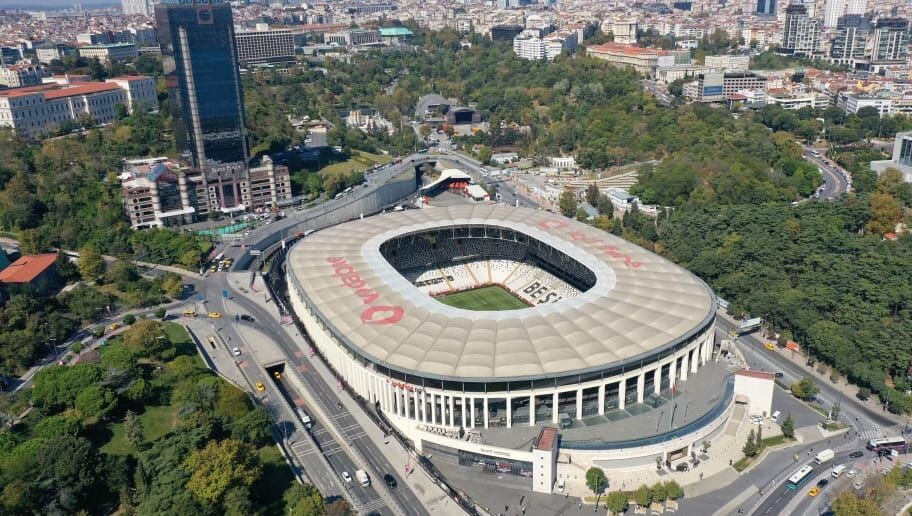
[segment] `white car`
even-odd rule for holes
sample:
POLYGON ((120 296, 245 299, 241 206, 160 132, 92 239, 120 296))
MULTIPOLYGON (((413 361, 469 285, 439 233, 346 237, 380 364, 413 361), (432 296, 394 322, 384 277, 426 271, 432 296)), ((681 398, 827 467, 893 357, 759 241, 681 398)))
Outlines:
POLYGON ((858 472, 854 469, 850 470, 846 473, 847 477, 852 478, 856 476, 858 472))
POLYGON ((764 419, 760 416, 754 415, 750 417, 750 421, 755 424, 762 424, 763 420, 764 419))
POLYGON ((241 351, 237 347, 233 347, 235 348, 232 348, 232 354, 235 356, 239 356, 241 355, 241 351))
POLYGON ((351 483, 352 482, 352 478, 348 472, 344 470, 341 474, 342 479, 347 483, 351 483))

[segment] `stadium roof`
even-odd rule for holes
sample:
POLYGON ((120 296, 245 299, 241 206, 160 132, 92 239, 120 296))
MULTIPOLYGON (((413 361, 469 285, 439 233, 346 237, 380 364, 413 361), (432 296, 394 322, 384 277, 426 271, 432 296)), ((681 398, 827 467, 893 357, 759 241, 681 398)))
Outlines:
POLYGON ((288 263, 310 306, 347 348, 382 366, 423 377, 460 381, 494 381, 532 379, 598 371, 652 357, 659 351, 696 335, 714 320, 714 300, 711 290, 691 273, 648 251, 598 229, 549 212, 487 204, 476 204, 406 211, 365 218, 323 230, 306 238, 290 252, 288 263), (402 234, 427 231, 439 227, 473 224, 502 227, 521 232, 562 251, 595 272, 596 285, 578 296, 526 309, 494 312, 469 311, 442 304, 416 288, 387 262, 378 249, 383 242, 402 234))

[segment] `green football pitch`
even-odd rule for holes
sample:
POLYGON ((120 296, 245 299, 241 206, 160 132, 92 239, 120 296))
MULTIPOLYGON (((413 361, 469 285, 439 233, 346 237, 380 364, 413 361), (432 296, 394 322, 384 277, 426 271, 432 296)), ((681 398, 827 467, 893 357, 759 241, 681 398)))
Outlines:
POLYGON ((436 299, 444 304, 458 308, 477 311, 490 311, 513 310, 517 309, 528 308, 528 305, 503 288, 498 286, 488 286, 480 288, 437 297, 436 299))

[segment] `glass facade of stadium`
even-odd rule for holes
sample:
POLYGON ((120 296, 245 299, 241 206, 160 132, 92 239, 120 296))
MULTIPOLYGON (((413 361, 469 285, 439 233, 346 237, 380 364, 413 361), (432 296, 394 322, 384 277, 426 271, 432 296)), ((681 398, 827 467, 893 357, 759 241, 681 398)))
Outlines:
POLYGON ((652 397, 673 388, 676 382, 685 380, 710 359, 714 345, 714 315, 688 338, 644 358, 607 366, 600 370, 577 374, 505 381, 463 381, 429 378, 415 371, 409 372, 393 369, 373 362, 363 356, 322 319, 318 309, 310 305, 306 295, 292 274, 287 277, 292 307, 323 356, 351 388, 365 400, 378 404, 386 414, 432 426, 453 429, 528 426, 544 423, 570 427, 570 420, 578 420, 649 401, 652 397))

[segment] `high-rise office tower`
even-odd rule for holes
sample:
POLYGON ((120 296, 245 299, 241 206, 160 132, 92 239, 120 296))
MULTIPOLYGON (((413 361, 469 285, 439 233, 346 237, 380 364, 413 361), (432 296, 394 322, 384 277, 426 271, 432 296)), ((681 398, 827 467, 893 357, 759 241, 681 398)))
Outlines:
MULTIPOLYGON (((194 167, 229 175, 246 168, 248 159, 247 138, 231 6, 223 0, 165 0, 154 8, 158 27, 164 68, 169 89, 169 98, 179 149, 191 151, 194 167)), ((223 205, 232 206, 238 197, 237 190, 221 192, 225 197, 223 205)))
POLYGON ((786 8, 782 47, 781 51, 795 55, 808 56, 818 53, 820 48, 820 29, 819 20, 808 16, 807 8, 803 5, 797 4, 791 4, 786 8))
POLYGON ((151 0, 121 0, 122 9, 123 15, 136 15, 151 16, 152 12, 151 0))
POLYGON ((824 9, 823 24, 823 28, 834 28, 837 26, 839 18, 845 15, 846 13, 847 0, 826 0, 824 9))
POLYGON ((776 0, 758 0, 757 3, 756 12, 759 14, 774 15, 776 11, 776 0))
POLYGON ((872 60, 876 62, 889 61, 904 61, 908 55, 909 33, 909 20, 902 18, 882 18, 877 20, 874 31, 872 60))
POLYGON ((872 27, 870 19, 861 15, 847 15, 839 18, 830 51, 830 56, 836 63, 846 64, 856 60, 864 59, 866 44, 872 27))

